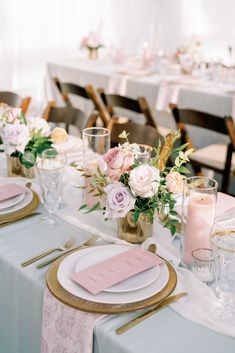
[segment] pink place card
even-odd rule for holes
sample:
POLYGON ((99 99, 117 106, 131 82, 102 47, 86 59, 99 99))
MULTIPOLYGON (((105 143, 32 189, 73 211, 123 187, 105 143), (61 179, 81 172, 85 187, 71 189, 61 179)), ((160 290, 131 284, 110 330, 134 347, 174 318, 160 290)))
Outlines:
POLYGON ((135 248, 122 253, 115 256, 99 263, 89 267, 79 272, 72 274, 71 279, 86 289, 90 292, 95 295, 99 293, 103 290, 110 287, 115 284, 120 282, 136 274, 144 271, 154 266, 164 263, 164 260, 152 253, 141 248, 135 248))
POLYGON ((19 195, 28 191, 28 189, 23 186, 16 184, 11 183, 13 184, 8 184, 0 185, 0 202, 11 198, 19 195))

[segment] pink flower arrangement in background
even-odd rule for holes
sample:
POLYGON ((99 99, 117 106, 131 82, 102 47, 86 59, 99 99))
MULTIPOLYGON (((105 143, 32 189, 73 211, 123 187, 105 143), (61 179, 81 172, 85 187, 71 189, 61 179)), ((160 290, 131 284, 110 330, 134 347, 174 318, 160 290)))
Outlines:
POLYGON ((80 45, 81 49, 85 48, 90 49, 99 49, 102 45, 100 33, 91 31, 88 35, 82 38, 81 41, 80 45))

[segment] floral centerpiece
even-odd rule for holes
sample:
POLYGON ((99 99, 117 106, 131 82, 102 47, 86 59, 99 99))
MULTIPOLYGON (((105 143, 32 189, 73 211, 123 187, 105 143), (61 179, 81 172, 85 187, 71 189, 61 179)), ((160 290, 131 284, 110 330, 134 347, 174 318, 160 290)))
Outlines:
POLYGON ((7 157, 8 167, 8 175, 20 174, 28 177, 32 176, 32 169, 30 170, 35 164, 38 156, 40 156, 43 151, 51 147, 52 143, 50 136, 50 126, 44 119, 36 117, 25 117, 24 113, 19 108, 12 108, 5 106, 0 112, 0 134, 7 157))
POLYGON ((151 157, 143 162, 139 157, 140 153, 139 145, 128 143, 128 133, 124 132, 119 136, 126 139, 125 143, 109 150, 100 160, 98 164, 97 170, 90 172, 81 168, 79 169, 84 177, 89 179, 90 188, 89 192, 98 197, 98 201, 90 208, 85 204, 81 205, 80 210, 85 209, 89 212, 100 209, 103 211, 105 219, 119 219, 119 237, 132 242, 141 242, 151 235, 151 229, 156 214, 163 223, 165 227, 169 228, 172 234, 176 233, 177 224, 179 223, 178 214, 175 208, 176 201, 174 195, 176 193, 182 193, 183 185, 183 178, 182 174, 188 173, 188 169, 183 165, 189 161, 188 156, 194 150, 190 149, 184 152, 188 145, 186 144, 178 148, 173 148, 174 143, 179 137, 179 132, 175 132, 168 136, 163 147, 160 144, 155 150, 156 154, 154 158, 151 157), (166 163, 170 155, 174 156, 174 166, 168 167, 166 163))
POLYGON ((89 53, 89 58, 92 60, 97 59, 99 47, 100 49, 103 45, 101 39, 100 29, 99 27, 97 31, 90 31, 88 35, 82 38, 81 41, 80 45, 81 49, 88 49, 89 53))
POLYGON ((200 63, 200 54, 201 42, 198 40, 194 39, 193 38, 188 46, 182 46, 178 48, 175 54, 175 57, 178 63, 180 64, 182 73, 187 74, 192 74, 192 72, 196 66, 200 63))

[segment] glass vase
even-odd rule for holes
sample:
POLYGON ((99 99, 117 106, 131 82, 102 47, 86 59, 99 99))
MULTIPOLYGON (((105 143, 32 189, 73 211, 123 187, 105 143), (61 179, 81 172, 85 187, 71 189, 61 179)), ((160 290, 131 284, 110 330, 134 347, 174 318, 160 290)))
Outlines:
POLYGON ((149 216, 143 215, 145 214, 140 214, 139 218, 138 218, 137 222, 135 222, 134 217, 134 213, 133 211, 129 211, 124 218, 119 218, 118 221, 118 237, 121 239, 131 243, 135 243, 137 244, 141 243, 153 235, 153 224, 149 216))

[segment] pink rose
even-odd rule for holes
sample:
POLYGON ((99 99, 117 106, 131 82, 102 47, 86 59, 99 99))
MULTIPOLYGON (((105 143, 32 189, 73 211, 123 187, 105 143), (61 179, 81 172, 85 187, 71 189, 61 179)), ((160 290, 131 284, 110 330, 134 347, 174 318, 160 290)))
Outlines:
POLYGON ((166 177, 166 185, 169 192, 176 193, 182 193, 183 191, 183 179, 182 175, 178 172, 171 172, 173 173, 169 173, 166 177))
POLYGON ((135 199, 127 187, 123 186, 120 182, 116 182, 106 186, 104 190, 105 190, 106 194, 106 200, 105 207, 106 205, 105 216, 107 218, 116 218, 125 217, 128 211, 132 210, 134 208, 135 200, 135 199))
POLYGON ((147 164, 143 164, 145 165, 140 165, 137 167, 131 170, 129 178, 129 185, 133 194, 144 198, 152 197, 153 196, 157 193, 159 185, 160 179, 160 174, 158 169, 154 167, 147 164))
POLYGON ((106 173, 112 180, 119 180, 120 176, 124 173, 128 171, 134 162, 134 153, 131 151, 126 151, 120 148, 116 147, 115 147, 111 149, 102 157, 107 164, 108 169, 106 173))

